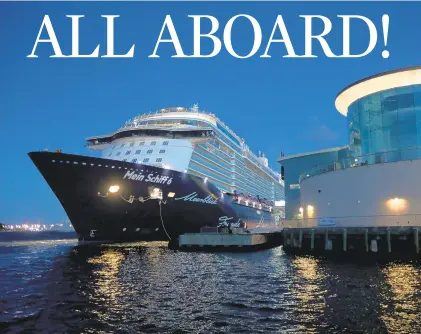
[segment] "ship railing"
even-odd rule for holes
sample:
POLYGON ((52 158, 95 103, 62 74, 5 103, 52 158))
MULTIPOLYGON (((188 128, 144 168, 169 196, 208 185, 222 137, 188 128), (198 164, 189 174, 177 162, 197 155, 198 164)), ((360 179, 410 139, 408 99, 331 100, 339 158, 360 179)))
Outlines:
POLYGON ((404 161, 408 161, 421 159, 421 147, 411 147, 402 149, 378 152, 364 155, 354 156, 350 152, 350 156, 344 159, 334 160, 324 164, 314 166, 308 170, 300 174, 299 181, 300 182, 313 176, 339 170, 364 166, 404 161))
POLYGON ((421 214, 402 214, 400 215, 381 215, 359 216, 328 217, 306 218, 287 220, 283 218, 280 222, 280 226, 286 228, 348 228, 346 227, 358 228, 393 227, 405 228, 406 227, 421 226, 421 214))
POLYGON ((248 159, 265 172, 271 175, 274 179, 278 181, 280 176, 280 175, 268 167, 264 166, 262 163, 251 151, 247 150, 244 152, 246 153, 245 155, 248 159))

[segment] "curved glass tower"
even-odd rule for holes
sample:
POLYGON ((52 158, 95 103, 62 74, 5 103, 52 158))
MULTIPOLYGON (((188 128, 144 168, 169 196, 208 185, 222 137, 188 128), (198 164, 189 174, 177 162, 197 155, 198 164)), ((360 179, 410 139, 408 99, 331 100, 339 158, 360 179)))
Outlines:
POLYGON ((347 116, 350 144, 351 151, 358 156, 403 149, 420 146, 421 142, 421 85, 410 85, 410 86, 395 88, 371 94, 361 98, 352 103, 349 107, 347 116))

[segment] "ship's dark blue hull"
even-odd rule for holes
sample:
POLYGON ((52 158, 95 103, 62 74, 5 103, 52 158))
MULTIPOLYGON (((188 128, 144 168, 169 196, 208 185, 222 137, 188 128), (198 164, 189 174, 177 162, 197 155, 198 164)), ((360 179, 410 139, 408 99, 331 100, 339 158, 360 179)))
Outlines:
MULTIPOLYGON (((199 232, 201 227, 207 226, 212 227, 228 225, 242 227, 245 223, 236 210, 231 198, 223 195, 213 184, 195 176, 170 170, 138 164, 106 159, 51 152, 33 152, 28 154, 61 203, 81 240, 110 241, 168 240, 184 233, 199 232)), ((251 225, 259 226, 259 217, 250 219, 251 225)))

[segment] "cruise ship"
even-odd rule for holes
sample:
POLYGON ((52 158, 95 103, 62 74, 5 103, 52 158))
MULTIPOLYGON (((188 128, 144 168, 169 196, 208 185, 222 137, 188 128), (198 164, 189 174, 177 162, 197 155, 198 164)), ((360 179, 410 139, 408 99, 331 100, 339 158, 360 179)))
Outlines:
POLYGON ((32 152, 28 154, 61 203, 81 240, 127 241, 142 240, 171 240, 184 233, 197 232, 203 227, 241 227, 251 229, 277 229, 273 214, 275 202, 282 202, 284 198, 284 182, 281 176, 268 166, 268 160, 262 153, 254 154, 242 139, 213 114, 202 111, 195 105, 189 109, 180 107, 168 108, 136 116, 115 132, 106 135, 87 138, 85 143, 89 149, 100 152, 101 157, 92 157, 54 152, 32 152))

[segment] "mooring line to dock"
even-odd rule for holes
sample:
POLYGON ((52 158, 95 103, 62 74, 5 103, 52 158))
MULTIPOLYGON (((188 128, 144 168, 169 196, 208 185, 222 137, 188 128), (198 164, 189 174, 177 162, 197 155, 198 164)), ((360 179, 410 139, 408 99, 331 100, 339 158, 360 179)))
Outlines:
POLYGON ((167 232, 165 227, 164 224, 164 223, 162 215, 162 209, 161 204, 162 206, 162 202, 163 201, 159 200, 159 208, 161 223, 164 230, 164 231, 171 242, 171 238, 167 232))

